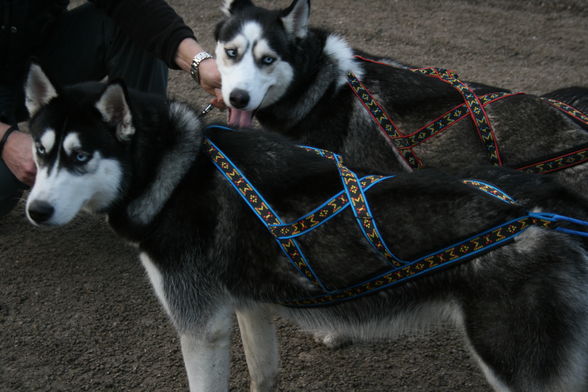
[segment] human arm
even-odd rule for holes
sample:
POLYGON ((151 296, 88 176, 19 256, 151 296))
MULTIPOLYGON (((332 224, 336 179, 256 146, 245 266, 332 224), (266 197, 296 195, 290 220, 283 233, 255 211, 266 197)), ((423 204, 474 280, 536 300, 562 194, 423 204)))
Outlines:
MULTIPOLYGON (((32 138, 28 134, 18 131, 14 131, 7 138, 0 154, 2 159, 8 168, 18 180, 29 186, 33 185, 36 173, 36 169, 32 155, 32 138)), ((1 140, 10 127, 8 124, 0 122, 0 138, 1 140)))
MULTIPOLYGON (((197 41, 192 30, 186 25, 181 17, 163 0, 90 0, 98 7, 104 10, 114 21, 135 43, 162 60, 172 69, 181 69, 189 73, 193 56, 205 50, 197 41)), ((211 102, 216 106, 223 106, 220 90, 220 77, 215 60, 203 60, 198 68, 201 87, 215 97, 211 102)))
POLYGON ((175 60, 176 52, 180 42, 186 38, 195 39, 194 33, 184 22, 174 9, 163 0, 89 0, 112 18, 115 23, 122 31, 126 33, 133 42, 163 61, 172 69, 180 69, 175 60))

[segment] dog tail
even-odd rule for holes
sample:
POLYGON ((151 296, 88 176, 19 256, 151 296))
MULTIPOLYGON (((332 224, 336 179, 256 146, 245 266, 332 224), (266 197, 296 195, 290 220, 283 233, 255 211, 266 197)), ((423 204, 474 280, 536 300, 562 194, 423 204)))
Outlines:
POLYGON ((588 115, 588 87, 574 86, 559 89, 545 94, 541 97, 548 99, 552 99, 563 102, 579 110, 588 115))

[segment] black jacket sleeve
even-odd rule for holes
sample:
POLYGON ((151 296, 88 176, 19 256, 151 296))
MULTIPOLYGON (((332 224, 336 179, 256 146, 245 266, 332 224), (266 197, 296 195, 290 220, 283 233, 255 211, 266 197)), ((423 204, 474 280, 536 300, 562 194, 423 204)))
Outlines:
POLYGON ((179 69, 175 61, 175 56, 179 43, 186 38, 195 38, 193 31, 188 27, 174 9, 163 0, 89 0, 108 14, 122 31, 128 34, 131 40, 165 62, 170 68, 179 69))

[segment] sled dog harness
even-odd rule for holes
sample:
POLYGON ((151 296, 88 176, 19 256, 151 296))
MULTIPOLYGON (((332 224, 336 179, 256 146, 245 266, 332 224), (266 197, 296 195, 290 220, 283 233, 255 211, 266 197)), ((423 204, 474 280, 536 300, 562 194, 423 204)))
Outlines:
MULTIPOLYGON (((291 222, 284 222, 255 187, 231 160, 208 138, 204 138, 205 147, 213 163, 272 235, 292 266, 323 293, 317 296, 281 301, 280 304, 295 307, 308 307, 330 305, 360 297, 392 286, 408 280, 474 257, 511 241, 530 227, 535 226, 588 237, 588 232, 559 226, 563 223, 588 227, 588 222, 555 214, 530 212, 523 216, 505 222, 452 245, 413 260, 403 260, 392 253, 380 234, 365 195, 370 189, 382 181, 393 180, 395 176, 370 175, 360 178, 351 170, 343 165, 340 156, 328 151, 306 146, 299 147, 334 161, 342 181, 342 190, 307 214, 291 222), (366 281, 352 285, 343 289, 329 289, 314 271, 310 262, 305 256, 297 239, 314 229, 324 224, 347 208, 351 208, 363 236, 390 267, 387 271, 366 281)), ((487 183, 473 179, 465 179, 463 183, 505 203, 516 204, 516 201, 503 191, 487 183)), ((213 125, 207 127, 235 131, 230 128, 213 125)))
MULTIPOLYGON (((464 102, 411 134, 402 134, 391 118, 373 96, 365 85, 352 73, 348 73, 347 82, 353 92, 371 116, 382 132, 408 166, 413 169, 423 168, 424 164, 414 152, 414 147, 439 134, 465 118, 470 117, 487 154, 490 164, 497 166, 503 166, 498 144, 492 125, 484 108, 493 103, 506 98, 525 94, 516 93, 497 92, 478 96, 468 84, 460 80, 454 72, 443 68, 409 68, 409 70, 437 79, 452 86, 462 95, 464 102)), ((574 148, 547 156, 534 161, 519 165, 515 169, 527 172, 540 174, 553 172, 588 162, 588 142, 574 148)), ((578 122, 588 126, 588 115, 565 103, 552 99, 544 99, 547 103, 561 111, 578 122)), ((390 66, 392 65, 359 56, 355 56, 358 60, 390 66)))

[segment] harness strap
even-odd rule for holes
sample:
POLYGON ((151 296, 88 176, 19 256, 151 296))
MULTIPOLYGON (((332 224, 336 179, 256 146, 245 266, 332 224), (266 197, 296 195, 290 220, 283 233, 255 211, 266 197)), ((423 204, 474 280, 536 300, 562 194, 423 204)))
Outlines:
MULTIPOLYGON (((364 192, 381 181, 394 177, 376 176, 367 176, 359 179, 354 172, 342 165, 338 155, 317 148, 303 147, 309 150, 333 160, 337 165, 344 189, 310 213, 290 224, 285 224, 257 190, 226 155, 209 139, 205 138, 204 143, 213 163, 275 238, 284 254, 289 258, 291 265, 324 293, 316 296, 278 302, 285 306, 307 307, 328 305, 357 298, 395 285, 407 280, 477 256, 509 242, 531 226, 554 229, 563 233, 588 237, 588 222, 556 214, 540 213, 531 213, 498 225, 490 229, 447 247, 411 261, 402 260, 393 254, 386 245, 378 231, 364 192), (320 281, 301 251, 295 239, 326 222, 349 206, 352 208, 355 217, 365 237, 371 245, 391 263, 391 269, 366 281, 342 289, 330 290, 320 281), (562 224, 582 226, 587 230, 579 230, 575 228, 561 227, 562 224)), ((477 180, 467 179, 462 182, 506 203, 513 204, 517 202, 507 194, 490 184, 477 180)), ((217 126, 209 126, 209 128, 231 129, 217 126)))
POLYGON ((364 236, 370 244, 379 254, 383 255, 387 262, 395 266, 400 266, 404 264, 391 253, 380 234, 375 221, 372 215, 363 189, 360 185, 356 174, 343 165, 336 159, 337 166, 354 215, 364 236))
POLYGON ((365 193, 371 186, 385 179, 393 178, 393 176, 369 176, 359 179, 355 173, 343 165, 341 156, 326 150, 308 146, 299 146, 302 148, 332 160, 336 163, 342 182, 344 190, 319 207, 317 219, 317 210, 301 219, 289 225, 275 226, 271 228, 274 235, 294 237, 305 233, 330 219, 345 208, 350 205, 354 215, 364 236, 373 248, 384 257, 387 262, 396 266, 403 265, 390 251, 382 238, 369 208, 365 193))
POLYGON ((539 160, 522 164, 514 168, 521 171, 538 174, 544 174, 554 172, 588 162, 588 142, 577 147, 553 154, 547 157, 542 158, 539 160))
MULTIPOLYGON (((209 139, 205 138, 203 142, 206 146, 213 163, 224 176, 261 221, 271 233, 270 225, 279 225, 283 223, 279 217, 273 210, 263 197, 233 163, 229 158, 225 156, 217 146, 209 139)), ((301 250, 298 243, 293 239, 279 239, 278 237, 277 241, 284 254, 289 258, 291 264, 314 285, 326 291, 327 289, 317 276, 301 250)))
POLYGON ((355 173, 343 165, 341 156, 327 150, 306 146, 301 146, 302 148, 316 153, 331 160, 335 161, 341 178, 344 189, 344 193, 348 198, 343 197, 343 191, 328 202, 332 204, 333 210, 329 213, 324 210, 320 212, 324 214, 321 221, 315 221, 314 214, 296 222, 291 226, 282 228, 286 234, 289 228, 292 232, 298 232, 302 230, 306 232, 306 223, 315 227, 331 218, 337 207, 345 208, 348 204, 341 204, 349 201, 354 215, 364 236, 370 244, 379 254, 383 255, 385 260, 389 263, 396 266, 401 266, 403 263, 397 258, 390 251, 380 235, 377 225, 372 215, 365 195, 365 191, 374 184, 366 184, 365 180, 371 177, 375 177, 374 182, 393 177, 375 176, 368 176, 360 180, 355 173), (308 221, 309 218, 313 220, 308 221))
POLYGON ((322 157, 330 159, 334 161, 337 160, 341 162, 342 163, 343 162, 343 158, 338 154, 336 154, 328 150, 323 149, 315 147, 302 145, 297 146, 304 150, 311 152, 313 152, 322 157))
POLYGON ((463 97, 480 139, 485 147, 491 164, 498 166, 502 166, 502 162, 495 134, 484 108, 477 95, 466 83, 461 81, 455 73, 442 68, 419 68, 410 70, 421 73, 427 76, 434 77, 453 86, 463 97))
MULTIPOLYGON (((579 226, 588 227, 588 221, 585 221, 569 217, 551 213, 529 213, 529 216, 541 220, 550 222, 554 224, 569 223, 579 226)), ((554 230, 569 234, 577 235, 585 237, 588 237, 588 231, 582 231, 559 226, 554 226, 554 230)))
POLYGON ((416 169, 424 167, 423 163, 415 154, 411 148, 404 146, 403 139, 404 136, 399 132, 397 127, 386 112, 377 102, 366 87, 362 84, 354 74, 350 72, 347 75, 348 84, 353 92, 360 100, 363 105, 379 127, 381 131, 386 138, 392 145, 399 157, 412 169, 416 169))
MULTIPOLYGON (((294 238, 305 234, 317 227, 327 222, 342 211, 349 206, 349 200, 346 192, 344 189, 308 214, 291 223, 279 225, 271 225, 270 229, 275 237, 281 239, 294 238)), ((381 181, 393 178, 395 176, 387 176, 372 175, 361 178, 360 182, 361 186, 365 192, 381 181)))
POLYGON ((530 214, 502 224, 449 247, 406 263, 403 267, 396 268, 363 282, 347 288, 310 297, 283 301, 279 304, 294 307, 312 307, 330 305, 364 296, 401 283, 408 280, 472 258, 509 242, 533 225, 545 228, 554 228, 554 221, 538 216, 532 216, 530 214))
POLYGON ((560 110, 566 114, 587 125, 588 125, 588 115, 575 108, 568 104, 554 99, 543 99, 547 102, 554 107, 560 110))
MULTIPOLYGON (((460 121, 466 118, 469 114, 467 105, 464 103, 457 106, 441 116, 427 124, 411 134, 406 135, 403 140, 406 147, 414 147, 424 142, 446 130, 460 121)), ((514 93, 499 92, 495 93, 491 93, 478 96, 483 107, 503 99, 518 95, 522 95, 524 93, 514 93)))
POLYGON ((465 184, 471 186, 500 200, 508 204, 516 204, 515 200, 503 191, 488 183, 478 180, 471 179, 461 180, 465 184))
MULTIPOLYGON (((465 83, 460 81, 455 73, 442 68, 405 68, 427 76, 434 77, 455 87, 464 98, 465 103, 457 106, 440 117, 409 135, 401 133, 385 110, 380 106, 367 88, 352 73, 348 73, 348 84, 375 121, 400 158, 412 169, 424 168, 424 163, 415 153, 413 148, 444 131, 469 115, 473 120, 479 136, 486 149, 492 164, 499 166, 503 165, 494 131, 491 126, 486 112, 484 108, 489 104, 508 97, 525 94, 500 92, 477 96, 473 90, 465 83)), ((588 148, 585 144, 577 147, 513 167, 518 170, 533 173, 543 174, 557 171, 588 162, 588 148)), ((554 99, 544 99, 547 103, 580 122, 588 126, 588 115, 568 104, 554 99)), ((354 56, 359 60, 387 66, 394 66, 387 63, 359 56, 354 56)))

